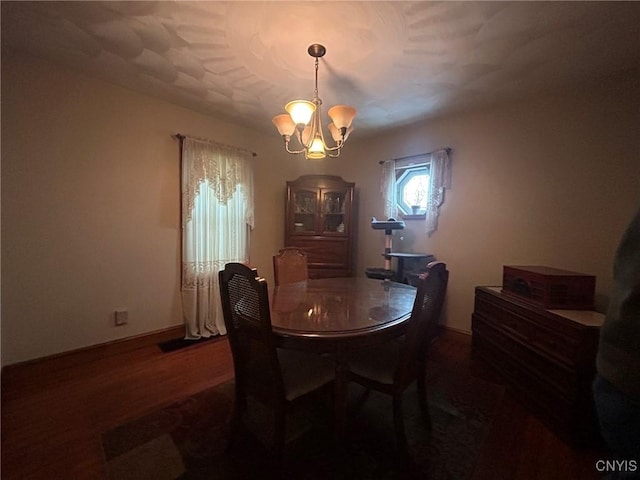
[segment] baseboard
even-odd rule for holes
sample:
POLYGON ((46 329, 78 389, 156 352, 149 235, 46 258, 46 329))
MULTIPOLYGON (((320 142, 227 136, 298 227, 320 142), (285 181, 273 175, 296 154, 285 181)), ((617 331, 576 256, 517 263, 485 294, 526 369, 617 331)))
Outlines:
POLYGON ((473 333, 472 332, 466 330, 454 328, 446 325, 441 325, 442 328, 446 330, 450 331, 469 336, 473 333))
POLYGON ((132 351, 150 345, 156 345, 160 342, 183 336, 185 332, 183 325, 168 327, 163 329, 111 341, 103 343, 46 356, 6 365, 2 367, 2 375, 12 370, 47 362, 49 367, 54 365, 59 368, 68 365, 76 364, 80 362, 88 362, 132 351))
MULTIPOLYGON (((143 347, 150 345, 156 345, 161 342, 184 336, 184 325, 168 327, 164 329, 115 340, 95 345, 72 350, 8 365, 2 366, 2 375, 11 370, 46 362, 51 366, 55 365, 59 367, 75 364, 79 362, 86 362, 124 353, 143 347)), ((445 325, 441 325, 442 329, 456 333, 461 335, 470 336, 471 332, 450 327, 445 325)))

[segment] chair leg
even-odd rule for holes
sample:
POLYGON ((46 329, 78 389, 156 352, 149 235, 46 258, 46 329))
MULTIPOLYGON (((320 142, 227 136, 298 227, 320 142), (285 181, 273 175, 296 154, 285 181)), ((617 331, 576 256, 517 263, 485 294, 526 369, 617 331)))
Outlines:
POLYGON ((284 453, 286 433, 286 420, 284 406, 277 406, 274 410, 274 453, 275 473, 277 478, 281 477, 284 460, 284 453))
POLYGON ((233 411, 230 423, 230 427, 229 438, 227 446, 227 450, 230 450, 234 448, 240 434, 242 420, 242 416, 246 408, 246 402, 236 396, 233 407, 233 411))
POLYGON ((420 362, 418 369, 417 384, 418 401, 421 409, 426 428, 430 431, 432 429, 432 425, 429 410, 426 388, 426 368, 424 363, 420 362))
POLYGON ((407 460, 409 457, 408 445, 404 425, 404 419, 402 405, 403 398, 401 393, 393 395, 393 414, 394 426, 397 442, 398 452, 403 460, 407 460))
POLYGON ((352 410, 352 414, 354 415, 358 414, 363 407, 369 397, 371 393, 371 388, 367 387, 363 387, 364 389, 363 393, 359 397, 355 404, 353 406, 352 410))

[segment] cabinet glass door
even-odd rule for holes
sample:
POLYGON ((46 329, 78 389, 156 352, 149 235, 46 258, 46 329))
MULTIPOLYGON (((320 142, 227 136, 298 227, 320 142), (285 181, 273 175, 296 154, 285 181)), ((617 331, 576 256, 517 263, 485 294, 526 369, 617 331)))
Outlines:
POLYGON ((345 191, 329 191, 323 190, 321 194, 322 200, 322 228, 324 233, 328 233, 345 234, 345 211, 346 207, 345 202, 345 191))
POLYGON ((318 210, 317 199, 317 195, 316 191, 302 190, 295 190, 293 193, 293 210, 294 215, 293 222, 293 233, 302 233, 306 232, 310 233, 314 233, 316 228, 315 221, 318 210))

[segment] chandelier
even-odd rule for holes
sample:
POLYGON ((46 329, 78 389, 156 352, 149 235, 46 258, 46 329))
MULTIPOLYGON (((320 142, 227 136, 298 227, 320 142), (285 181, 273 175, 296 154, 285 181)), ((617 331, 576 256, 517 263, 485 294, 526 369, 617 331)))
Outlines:
POLYGON ((286 104, 285 109, 287 113, 275 116, 272 120, 278 131, 283 136, 286 151, 291 154, 297 154, 304 153, 306 159, 321 159, 327 157, 338 157, 345 142, 353 129, 351 124, 357 113, 356 109, 350 106, 340 105, 333 106, 327 112, 332 121, 328 127, 336 146, 328 146, 324 139, 321 122, 321 109, 322 101, 318 96, 318 68, 319 58, 325 55, 326 49, 323 45, 313 44, 308 47, 308 54, 315 58, 315 86, 314 95, 311 101, 303 100, 295 100, 286 104), (292 136, 294 137, 301 148, 297 149, 290 149, 290 143, 292 136))

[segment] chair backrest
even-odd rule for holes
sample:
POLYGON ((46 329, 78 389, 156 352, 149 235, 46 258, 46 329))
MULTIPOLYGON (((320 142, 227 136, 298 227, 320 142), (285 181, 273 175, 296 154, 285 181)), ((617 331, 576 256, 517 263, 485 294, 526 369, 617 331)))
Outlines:
POLYGON ((273 258, 274 281, 276 285, 280 285, 290 283, 304 281, 308 279, 308 263, 306 251, 296 247, 285 247, 278 252, 273 258))
POLYGON ((219 272, 220 293, 224 320, 228 335, 234 363, 236 394, 241 402, 249 395, 266 405, 272 405, 284 396, 284 386, 272 331, 267 283, 265 279, 258 276, 256 269, 240 263, 228 263, 223 270, 219 272))
POLYGON ((405 336, 402 353, 395 373, 394 382, 398 387, 403 388, 415 379, 421 355, 426 356, 428 344, 431 339, 430 333, 440 317, 447 289, 449 273, 444 262, 435 261, 428 264, 426 270, 418 277, 417 291, 411 315, 405 336))

